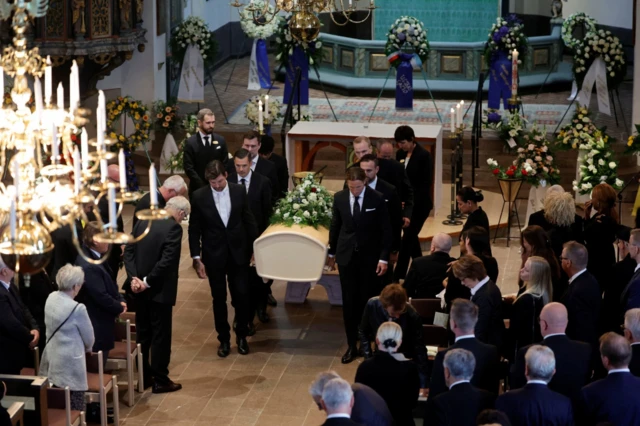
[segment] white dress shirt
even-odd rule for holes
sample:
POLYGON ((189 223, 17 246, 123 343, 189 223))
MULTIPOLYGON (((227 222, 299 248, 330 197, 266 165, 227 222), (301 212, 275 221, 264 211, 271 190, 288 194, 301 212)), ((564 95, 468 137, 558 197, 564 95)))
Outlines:
POLYGON ((555 336, 564 336, 567 334, 563 333, 551 333, 553 334, 549 334, 545 336, 544 336, 543 340, 545 340, 550 337, 555 336))
POLYGON ((466 383, 470 383, 470 381, 468 380, 460 380, 455 382, 449 386, 449 389, 451 389, 455 386, 459 384, 466 383))
POLYGON ((245 181, 246 192, 248 193, 249 191, 250 184, 252 173, 251 168, 250 170, 246 177, 244 177, 244 178, 239 175, 237 176, 238 178, 238 184, 242 184, 242 179, 246 180, 245 181))
POLYGON ((327 421, 328 419, 337 418, 345 418, 350 419, 350 415, 349 415, 345 413, 333 413, 335 414, 331 414, 327 415, 327 421))
POLYGON ((624 373, 622 372, 630 373, 630 369, 628 368, 622 368, 618 369, 612 369, 608 371, 608 374, 617 373, 624 373))
POLYGON ((487 276, 482 280, 474 287, 470 289, 471 295, 472 296, 474 296, 479 290, 482 287, 491 279, 487 276))
POLYGON ((640 264, 638 264, 634 270, 634 274, 636 272, 640 269, 640 264))
POLYGON ((256 155, 252 160, 252 162, 250 167, 252 171, 255 171, 256 166, 260 156, 258 155, 256 155))
POLYGON ((369 187, 375 190, 376 188, 377 183, 377 179, 378 179, 376 175, 376 178, 368 184, 369 187))
POLYGON ((95 250, 91 249, 90 250, 99 260, 102 256, 102 254, 101 254, 95 250))
POLYGON ((210 135, 205 134, 200 131, 199 132, 200 136, 203 144, 203 146, 207 147, 207 144, 205 140, 205 137, 207 137, 210 144, 213 144, 213 136, 212 134, 210 135))
POLYGON ((216 207, 221 218, 225 226, 227 226, 230 215, 231 209, 231 205, 229 189, 228 183, 222 191, 218 191, 211 189, 216 207))
MULTIPOLYGON (((355 199, 354 195, 350 192, 349 198, 350 204, 350 210, 353 216, 355 199)), ((360 208, 361 216, 363 212, 363 207, 362 209, 363 203, 364 191, 359 195, 358 202, 360 208)))
POLYGON ((456 337, 454 343, 456 343, 460 340, 466 339, 470 339, 475 338, 475 335, 473 334, 468 334, 470 335, 465 335, 456 337))
POLYGON ((7 291, 9 291, 10 284, 3 282, 5 281, 0 281, 0 283, 4 286, 7 291))
POLYGON ((570 279, 569 277, 568 283, 571 284, 576 278, 588 270, 586 268, 582 270, 573 275, 570 279))
POLYGON ((542 380, 529 380, 528 379, 527 384, 541 384, 547 386, 547 382, 546 382, 542 380))

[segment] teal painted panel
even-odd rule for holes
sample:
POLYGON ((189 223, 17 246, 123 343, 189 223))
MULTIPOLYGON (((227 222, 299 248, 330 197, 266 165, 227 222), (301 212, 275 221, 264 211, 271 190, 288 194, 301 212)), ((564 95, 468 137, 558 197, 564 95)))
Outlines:
POLYGON ((386 40, 386 35, 390 28, 397 18, 404 15, 413 16, 421 20, 428 30, 428 41, 446 42, 450 41, 463 42, 475 42, 484 41, 487 37, 491 27, 498 15, 499 0, 415 0, 409 3, 405 0, 374 0, 377 8, 374 12, 374 39, 379 40, 386 40))

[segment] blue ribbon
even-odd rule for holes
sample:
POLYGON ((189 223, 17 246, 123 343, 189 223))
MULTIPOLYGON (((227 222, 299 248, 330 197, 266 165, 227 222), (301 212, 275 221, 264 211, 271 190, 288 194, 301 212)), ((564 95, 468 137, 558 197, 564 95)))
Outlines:
MULTIPOLYGON (((301 80, 299 85, 300 95, 300 105, 309 105, 309 81, 308 77, 309 71, 309 62, 307 56, 304 52, 301 47, 296 46, 293 51, 293 54, 289 56, 289 61, 286 72, 284 94, 283 98, 284 102, 288 102, 295 82, 295 78, 297 69, 301 69, 301 80)), ((293 104, 298 105, 298 93, 296 92, 293 97, 293 104)))
POLYGON ((264 39, 258 39, 256 46, 256 58, 258 74, 260 85, 262 89, 269 89, 271 86, 271 82, 269 65, 268 58, 266 43, 264 39))
POLYGON ((505 52, 497 52, 492 58, 490 65, 490 73, 488 97, 488 109, 499 109, 501 99, 503 102, 505 111, 508 107, 508 100, 511 96, 511 77, 512 65, 505 52))
POLYGON ((264 134, 270 136, 272 136, 271 125, 269 124, 265 124, 263 127, 264 134))
POLYGON ((410 54, 402 53, 400 55, 401 62, 397 68, 396 75, 396 109, 413 109, 413 67, 412 62, 414 55, 410 54))

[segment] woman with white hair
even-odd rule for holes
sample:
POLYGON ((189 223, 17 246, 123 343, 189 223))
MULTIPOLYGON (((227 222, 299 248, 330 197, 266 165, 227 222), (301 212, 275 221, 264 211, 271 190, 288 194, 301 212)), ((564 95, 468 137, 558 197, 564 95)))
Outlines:
POLYGON ((377 350, 373 358, 367 359, 358 367, 355 378, 355 382, 364 384, 372 388, 385 400, 397 426, 411 426, 415 425, 412 415, 412 410, 416 406, 420 389, 420 382, 417 364, 396 352, 402 343, 402 328, 394 322, 385 322, 377 329, 376 340, 377 350))
POLYGON ((85 353, 90 352, 94 342, 93 328, 85 306, 74 300, 83 285, 85 276, 81 267, 66 264, 58 272, 56 278, 60 290, 50 294, 46 302, 45 311, 46 337, 47 341, 39 371, 39 375, 46 376, 54 386, 63 388, 68 386, 71 390, 71 410, 85 411, 84 393, 88 389, 85 353))

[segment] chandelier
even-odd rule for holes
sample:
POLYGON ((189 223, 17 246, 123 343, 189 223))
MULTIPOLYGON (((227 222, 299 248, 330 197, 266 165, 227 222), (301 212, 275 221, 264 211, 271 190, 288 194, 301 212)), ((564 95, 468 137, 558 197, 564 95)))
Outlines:
MULTIPOLYGON (((28 50, 25 34, 30 14, 37 17, 46 15, 46 0, 18 0, 13 3, 12 27, 14 32, 13 45, 5 48, 0 59, 0 94, 4 96, 4 73, 14 78, 10 96, 14 106, 0 108, 0 170, 9 173, 13 179, 13 185, 0 184, 0 211, 6 225, 0 235, 0 253, 5 263, 17 273, 29 275, 39 272, 46 266, 52 255, 53 245, 50 232, 70 224, 73 242, 79 253, 89 262, 95 264, 104 262, 106 256, 97 261, 87 257, 81 248, 75 221, 83 221, 89 226, 98 226, 100 231, 95 237, 95 241, 113 244, 128 244, 138 242, 149 232, 152 221, 169 217, 166 211, 158 208, 156 193, 156 179, 153 164, 150 169, 152 202, 151 208, 137 213, 139 219, 149 221, 146 230, 137 238, 117 230, 116 219, 121 214, 124 203, 137 200, 141 194, 127 190, 123 151, 118 154, 106 149, 115 142, 105 138, 106 122, 105 96, 100 92, 96 114, 97 138, 89 140, 84 126, 88 124, 89 110, 80 107, 79 72, 77 64, 73 61, 69 81, 69 108, 65 109, 64 89, 61 82, 57 88, 56 106, 52 104, 52 68, 49 58, 45 61, 39 54, 38 48, 28 50), (120 186, 107 180, 107 161, 117 157, 120 163, 120 186), (97 204, 106 196, 110 212, 108 224, 102 221, 97 204), (72 135, 81 135, 80 150, 72 139, 72 135), (86 215, 92 211, 98 224, 91 224, 86 215), (27 75, 33 76, 33 93, 28 84, 27 75), (35 103, 34 111, 27 105, 33 96, 35 103), (44 73, 44 100, 40 79, 44 73)), ((8 18, 11 12, 2 0, 0 18, 8 18)))
POLYGON ((317 16, 318 13, 327 12, 336 25, 344 26, 350 23, 358 24, 366 21, 376 7, 373 0, 369 0, 369 5, 363 9, 368 11, 363 19, 357 20, 352 15, 358 10, 354 5, 353 0, 348 0, 348 4, 343 0, 273 0, 273 4, 268 0, 250 0, 248 6, 236 0, 230 5, 251 13, 255 23, 259 25, 270 22, 281 12, 288 13, 292 15, 288 23, 292 36, 301 42, 310 42, 315 40, 319 35, 321 24, 317 16))

